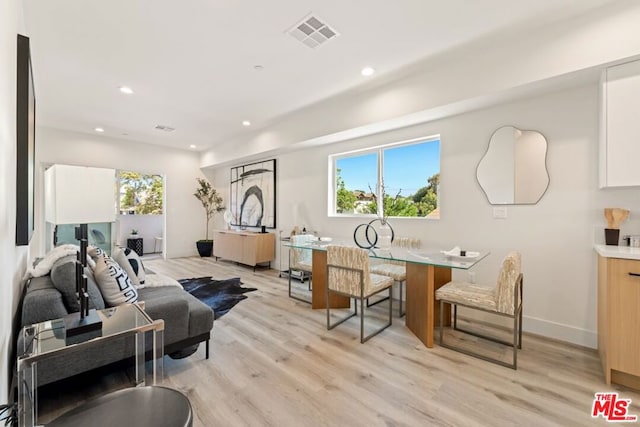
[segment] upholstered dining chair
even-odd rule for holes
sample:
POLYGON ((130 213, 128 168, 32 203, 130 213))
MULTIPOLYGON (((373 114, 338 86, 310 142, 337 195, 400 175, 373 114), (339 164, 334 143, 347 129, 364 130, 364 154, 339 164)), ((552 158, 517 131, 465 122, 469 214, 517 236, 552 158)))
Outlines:
POLYGON ((522 326, 523 276, 521 270, 521 255, 517 252, 511 252, 504 259, 498 275, 496 287, 491 287, 458 281, 449 282, 437 290, 435 294, 436 300, 440 300, 440 333, 439 340, 441 346, 495 363, 504 366, 517 370, 517 350, 522 348, 522 326), (482 355, 473 351, 453 346, 444 342, 444 320, 443 315, 445 303, 454 305, 453 324, 453 329, 508 346, 513 348, 512 363, 507 363, 501 360, 482 355), (513 319, 513 342, 508 342, 457 327, 457 310, 458 306, 484 311, 513 319))
MULTIPOLYGON (((289 272, 288 277, 289 297, 305 302, 310 303, 312 301, 299 297, 292 293, 292 272, 295 271, 300 272, 302 282, 306 276, 309 280, 309 290, 311 290, 312 272, 312 251, 309 249, 304 249, 292 247, 289 251, 289 272)), ((311 234, 304 234, 300 235, 293 235, 290 240, 292 245, 301 245, 310 243, 317 238, 311 234)))
POLYGON ((327 330, 329 330, 358 314, 358 299, 360 303, 360 342, 363 343, 385 329, 392 324, 392 304, 391 293, 393 282, 392 278, 371 273, 369 269, 369 257, 367 251, 361 248, 329 245, 327 249, 326 290, 327 330), (389 289, 389 320, 385 325, 366 336, 364 334, 364 321, 365 299, 389 289), (332 293, 348 296, 355 299, 355 311, 335 323, 331 324, 330 306, 329 301, 332 293))
MULTIPOLYGON (((384 260, 383 262, 372 264, 371 263, 370 270, 373 273, 390 277, 398 284, 399 290, 399 303, 398 316, 400 317, 404 316, 405 312, 403 308, 403 286, 406 281, 406 264, 404 261, 390 260, 384 260)), ((404 237, 396 237, 392 243, 392 247, 399 247, 411 249, 418 249, 421 245, 420 239, 404 237)), ((387 298, 383 298, 372 303, 367 299, 367 306, 375 305, 385 300, 387 298)))

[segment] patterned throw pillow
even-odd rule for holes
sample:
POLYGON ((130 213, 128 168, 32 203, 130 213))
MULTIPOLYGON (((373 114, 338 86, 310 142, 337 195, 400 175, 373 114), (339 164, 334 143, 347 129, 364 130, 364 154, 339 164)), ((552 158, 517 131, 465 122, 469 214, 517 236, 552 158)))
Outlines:
POLYGON ((95 246, 89 245, 87 247, 87 255, 88 255, 87 259, 91 258, 94 262, 94 265, 90 267, 95 270, 95 260, 98 258, 105 257, 103 256, 108 256, 106 252, 100 248, 95 246))
POLYGON ((123 249, 117 248, 112 252, 112 257, 127 274, 134 286, 137 287, 141 285, 137 275, 125 254, 123 249))
POLYGON ((129 248, 123 249, 123 251, 125 256, 128 260, 139 282, 139 285, 144 285, 146 276, 144 268, 142 262, 139 257, 137 253, 133 250, 129 248))
POLYGON ((110 306, 115 306, 127 303, 132 303, 138 301, 138 293, 125 271, 109 256, 96 257, 96 267, 94 271, 94 276, 106 303, 110 306))

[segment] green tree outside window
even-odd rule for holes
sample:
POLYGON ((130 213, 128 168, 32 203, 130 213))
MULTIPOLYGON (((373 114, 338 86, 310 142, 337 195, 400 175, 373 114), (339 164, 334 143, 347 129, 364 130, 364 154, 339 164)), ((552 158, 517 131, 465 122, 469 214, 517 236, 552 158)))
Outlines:
POLYGON ((163 181, 161 175, 145 174, 128 171, 120 171, 119 175, 120 185, 120 213, 126 213, 133 212, 136 214, 142 214, 159 215, 163 213, 163 181))

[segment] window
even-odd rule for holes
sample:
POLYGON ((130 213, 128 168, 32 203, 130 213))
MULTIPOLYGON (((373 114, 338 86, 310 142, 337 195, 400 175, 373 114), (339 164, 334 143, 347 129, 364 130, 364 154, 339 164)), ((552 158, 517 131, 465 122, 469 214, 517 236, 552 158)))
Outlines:
POLYGON ((436 136, 382 146, 366 150, 330 156, 330 167, 332 171, 330 215, 383 215, 387 217, 420 217, 439 218, 438 203, 440 172, 440 139, 436 136), (383 200, 383 206, 379 206, 378 200, 383 200))
POLYGON ((163 213, 163 208, 162 204, 163 196, 163 181, 162 176, 158 175, 144 174, 136 172, 126 171, 119 171, 118 177, 119 181, 120 214, 142 214, 159 215, 163 213))

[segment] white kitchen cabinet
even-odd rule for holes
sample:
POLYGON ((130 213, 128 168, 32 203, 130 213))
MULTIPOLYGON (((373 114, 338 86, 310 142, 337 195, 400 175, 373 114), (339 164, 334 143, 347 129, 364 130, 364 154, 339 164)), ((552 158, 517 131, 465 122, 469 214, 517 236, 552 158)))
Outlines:
POLYGON ((600 141, 600 188, 615 187, 640 186, 640 168, 638 164, 640 157, 640 60, 607 68, 603 73, 601 83, 601 118, 600 141))

